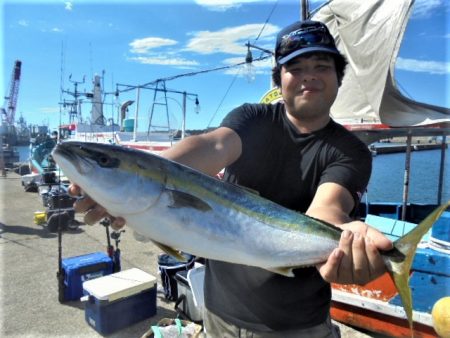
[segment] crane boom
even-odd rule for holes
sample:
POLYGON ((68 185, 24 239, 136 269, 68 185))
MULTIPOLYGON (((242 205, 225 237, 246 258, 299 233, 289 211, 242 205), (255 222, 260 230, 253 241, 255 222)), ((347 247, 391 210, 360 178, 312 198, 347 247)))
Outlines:
POLYGON ((2 119, 5 122, 10 125, 13 125, 15 120, 15 113, 17 105, 17 100, 18 96, 20 79, 21 75, 21 66, 22 62, 20 60, 16 60, 14 66, 12 73, 9 93, 9 97, 5 97, 5 108, 7 109, 2 109, 3 114, 2 119))

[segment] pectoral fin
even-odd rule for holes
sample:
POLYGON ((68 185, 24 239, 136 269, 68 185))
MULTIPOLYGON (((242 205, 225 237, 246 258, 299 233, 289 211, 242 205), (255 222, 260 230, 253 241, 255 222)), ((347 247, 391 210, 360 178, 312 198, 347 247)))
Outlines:
POLYGON ((292 270, 294 269, 292 267, 288 267, 282 268, 284 267, 280 267, 278 268, 273 268, 267 269, 267 270, 272 272, 278 274, 288 277, 293 277, 295 276, 292 270))
POLYGON ((169 207, 172 208, 192 208, 204 212, 208 211, 212 209, 209 204, 205 202, 199 198, 188 193, 176 190, 170 189, 166 189, 171 197, 172 203, 169 207))
POLYGON ((152 240, 153 243, 159 248, 166 253, 170 255, 176 259, 181 262, 187 262, 187 259, 177 250, 173 248, 158 242, 152 240))

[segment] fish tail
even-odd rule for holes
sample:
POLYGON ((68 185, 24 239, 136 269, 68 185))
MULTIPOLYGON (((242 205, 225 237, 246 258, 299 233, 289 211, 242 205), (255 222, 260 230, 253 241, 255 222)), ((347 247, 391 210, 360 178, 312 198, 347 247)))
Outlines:
POLYGON ((414 256, 419 242, 424 235, 441 215, 450 205, 450 200, 447 203, 440 206, 431 213, 419 224, 415 228, 393 243, 394 247, 393 251, 399 253, 399 255, 393 255, 388 258, 388 269, 400 296, 408 321, 411 332, 413 328, 412 297, 409 285, 409 279, 410 271, 414 256))

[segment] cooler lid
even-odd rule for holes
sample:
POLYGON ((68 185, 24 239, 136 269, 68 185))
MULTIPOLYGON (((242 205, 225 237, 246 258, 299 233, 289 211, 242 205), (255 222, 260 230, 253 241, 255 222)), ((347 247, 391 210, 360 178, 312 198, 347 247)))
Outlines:
POLYGON ((112 262, 111 258, 103 252, 95 252, 93 253, 77 256, 62 259, 62 266, 65 268, 70 268, 75 269, 86 266, 98 263, 107 263, 112 262))
POLYGON ((122 298, 128 297, 150 288, 154 286, 156 282, 156 277, 141 270, 136 268, 125 270, 112 274, 83 282, 83 289, 99 300, 113 301, 122 298))

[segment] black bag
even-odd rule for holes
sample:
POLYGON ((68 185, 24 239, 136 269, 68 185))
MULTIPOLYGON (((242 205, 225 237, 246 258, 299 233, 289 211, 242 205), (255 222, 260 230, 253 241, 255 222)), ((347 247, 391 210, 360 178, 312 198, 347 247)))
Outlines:
POLYGON ((70 222, 74 219, 74 209, 67 209, 63 211, 49 210, 47 212, 47 227, 50 232, 57 232, 59 227, 61 227, 61 230, 66 230, 69 226, 70 222))
POLYGON ((76 200, 76 198, 70 196, 69 194, 56 191, 50 191, 47 197, 47 203, 49 208, 52 209, 68 208, 72 208, 74 203, 76 200))
POLYGON ((184 257, 186 257, 186 262, 181 262, 177 260, 173 257, 167 254, 160 254, 158 257, 158 265, 161 277, 162 285, 164 289, 164 295, 167 300, 175 301, 178 299, 178 295, 177 282, 175 278, 176 273, 180 271, 192 269, 195 263, 195 256, 188 254, 183 254, 184 257))

